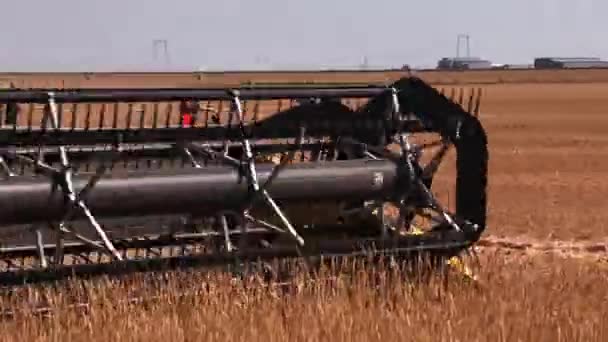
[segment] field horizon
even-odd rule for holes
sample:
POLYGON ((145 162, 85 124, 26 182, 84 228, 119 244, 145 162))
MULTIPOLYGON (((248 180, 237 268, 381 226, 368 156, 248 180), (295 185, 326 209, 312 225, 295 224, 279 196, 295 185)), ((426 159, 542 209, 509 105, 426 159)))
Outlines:
POLYGON ((608 69, 562 69, 540 70, 536 69, 506 70, 428 70, 412 71, 396 69, 394 70, 368 70, 286 71, 254 71, 168 72, 40 72, 33 73, 23 72, 0 72, 0 85, 6 86, 11 83, 20 88, 100 88, 113 87, 117 88, 148 87, 176 87, 180 88, 199 87, 233 87, 241 85, 307 83, 341 84, 358 83, 378 83, 385 84, 409 75, 414 75, 434 85, 472 85, 517 84, 529 83, 534 84, 559 83, 608 83, 608 69))

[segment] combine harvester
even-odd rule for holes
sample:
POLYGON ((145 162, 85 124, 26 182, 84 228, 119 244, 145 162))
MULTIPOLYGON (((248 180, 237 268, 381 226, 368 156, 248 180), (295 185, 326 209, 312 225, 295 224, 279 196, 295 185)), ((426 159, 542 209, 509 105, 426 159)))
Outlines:
POLYGON ((462 91, 458 102, 415 77, 405 77, 388 86, 301 88, 290 87, 223 89, 24 89, 0 90, 0 102, 12 115, 0 130, 0 164, 4 179, 0 181, 0 284, 7 286, 77 277, 172 269, 182 267, 213 267, 231 265, 253 265, 274 260, 299 259, 316 266, 325 257, 378 256, 391 255, 407 261, 424 256, 442 262, 461 254, 477 242, 486 227, 486 191, 488 152, 485 132, 477 118, 481 93, 472 91, 467 110, 463 108, 462 91), (451 147, 456 150, 455 211, 438 201, 432 192, 433 178, 443 158, 451 147), (416 134, 437 138, 433 141, 416 144, 416 134), (431 224, 417 225, 420 219, 431 224))

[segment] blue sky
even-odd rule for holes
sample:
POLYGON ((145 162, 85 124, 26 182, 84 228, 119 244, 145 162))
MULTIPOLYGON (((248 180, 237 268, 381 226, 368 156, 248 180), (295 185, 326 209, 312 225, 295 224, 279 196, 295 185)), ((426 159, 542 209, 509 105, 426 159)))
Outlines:
POLYGON ((457 0, 376 0, 372 1, 352 0, 227 0, 217 1, 195 0, 93 0, 0 0, 3 12, 0 16, 0 71, 74 71, 89 70, 94 71, 163 68, 163 62, 153 58, 153 39, 167 39, 172 69, 194 69, 199 67, 215 69, 352 67, 361 64, 365 55, 372 67, 392 67, 404 65, 434 67, 438 58, 455 54, 457 33, 470 34, 472 54, 500 63, 530 63, 535 56, 594 56, 608 58, 608 0, 457 0))

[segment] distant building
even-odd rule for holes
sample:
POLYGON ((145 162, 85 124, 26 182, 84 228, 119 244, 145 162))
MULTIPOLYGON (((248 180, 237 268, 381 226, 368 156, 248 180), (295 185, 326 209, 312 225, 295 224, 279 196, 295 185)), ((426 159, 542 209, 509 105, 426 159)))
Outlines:
POLYGON ((530 69, 534 69, 534 65, 532 64, 505 64, 504 67, 505 69, 514 70, 530 69))
POLYGON ((557 69, 580 68, 608 68, 608 61, 604 61, 599 58, 591 57, 543 57, 541 58, 535 58, 534 65, 536 69, 557 69))
POLYGON ((491 69, 493 64, 489 61, 479 58, 475 57, 445 57, 438 61, 437 69, 450 70, 457 70, 480 69, 491 69))

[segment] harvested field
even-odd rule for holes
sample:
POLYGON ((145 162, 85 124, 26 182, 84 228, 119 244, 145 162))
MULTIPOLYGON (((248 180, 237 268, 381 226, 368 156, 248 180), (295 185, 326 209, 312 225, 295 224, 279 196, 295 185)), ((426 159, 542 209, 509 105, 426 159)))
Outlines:
POLYGON ((490 173, 490 225, 492 234, 503 236, 526 235, 542 239, 602 240, 607 236, 605 209, 608 205, 605 195, 608 185, 604 176, 608 170, 606 159, 608 148, 605 132, 608 125, 608 103, 606 99, 608 84, 560 85, 507 85, 486 87, 483 111, 483 123, 487 127, 491 152, 490 173))
MULTIPOLYGON (((390 340, 573 341, 605 341, 608 292, 603 284, 608 280, 607 223, 607 200, 608 142, 608 83, 593 81, 582 71, 586 83, 530 83, 485 84, 480 116, 488 132, 490 148, 489 193, 489 228, 480 247, 479 284, 475 286, 451 276, 448 288, 443 288, 439 280, 411 286, 399 280, 387 280, 376 289, 359 276, 353 285, 346 282, 305 287, 300 294, 282 294, 252 289, 234 289, 224 277, 181 274, 171 276, 170 284, 160 290, 162 300, 142 306, 105 307, 101 305, 140 295, 151 282, 135 279, 123 284, 96 284, 88 294, 93 303, 90 314, 67 313, 50 319, 23 317, 2 323, 2 340, 110 340, 264 340, 390 340), (210 284, 190 297, 176 298, 180 288, 210 284)), ((41 295, 37 289, 28 295, 41 295)))
MULTIPOLYGON (((352 83, 389 83, 409 74, 407 70, 374 70, 362 71, 272 71, 188 72, 147 73, 143 72, 87 73, 0 73, 0 86, 11 82, 18 88, 118 88, 175 87, 213 87, 236 86, 243 84, 261 85, 268 84, 329 84, 352 83)), ((453 71, 423 70, 410 72, 433 84, 465 85, 470 84, 514 84, 531 83, 536 84, 559 83, 608 83, 608 69, 550 70, 535 70, 487 70, 453 71)))

